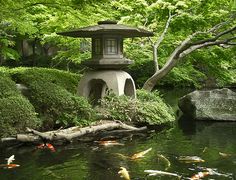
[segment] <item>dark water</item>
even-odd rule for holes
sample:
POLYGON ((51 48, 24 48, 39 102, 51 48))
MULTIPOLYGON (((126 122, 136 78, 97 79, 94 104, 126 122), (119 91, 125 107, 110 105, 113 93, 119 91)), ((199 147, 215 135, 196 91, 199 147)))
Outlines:
POLYGON ((77 180, 118 180, 122 179, 118 175, 119 167, 125 167, 129 172, 132 180, 157 179, 165 180, 172 179, 177 179, 176 177, 166 176, 161 176, 147 177, 143 170, 160 170, 178 174, 183 179, 187 179, 197 173, 202 171, 206 168, 211 168, 215 173, 204 178, 205 179, 217 179, 221 180, 236 179, 236 123, 205 123, 201 122, 195 123, 185 123, 191 121, 187 119, 181 119, 181 123, 177 123, 173 128, 159 132, 154 132, 146 134, 142 136, 131 136, 117 141, 125 145, 107 147, 99 146, 96 142, 92 143, 78 143, 65 146, 56 147, 56 152, 51 152, 47 150, 41 150, 31 146, 18 148, 0 150, 0 165, 6 162, 5 158, 14 154, 16 160, 13 162, 22 166, 14 169, 0 169, 0 180, 8 179, 21 180, 30 179, 49 180, 54 179, 77 180), (179 156, 198 156, 205 160, 205 162, 193 163, 186 163, 179 161, 179 156), (132 160, 126 157, 145 150, 152 147, 152 150, 139 160, 132 160), (166 160, 159 158, 160 153, 167 158, 171 164, 169 168, 166 160), (227 153, 228 157, 222 157, 221 153, 227 153))

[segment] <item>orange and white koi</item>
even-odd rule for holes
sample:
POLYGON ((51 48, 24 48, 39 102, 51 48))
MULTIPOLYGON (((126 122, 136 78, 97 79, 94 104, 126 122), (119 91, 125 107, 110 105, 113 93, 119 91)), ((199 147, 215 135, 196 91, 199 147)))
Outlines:
POLYGON ((200 179, 205 177, 211 174, 210 172, 200 172, 196 174, 191 177, 190 180, 200 180, 200 179))
POLYGON ((98 141, 99 145, 107 146, 120 145, 125 145, 117 142, 118 141, 112 140, 101 140, 103 141, 98 141))
POLYGON ((133 155, 129 158, 133 160, 138 159, 144 157, 144 155, 148 153, 148 152, 152 150, 152 148, 150 148, 146 150, 138 153, 133 154, 133 155))
POLYGON ((55 152, 56 151, 53 145, 49 143, 45 143, 38 145, 37 148, 42 149, 49 149, 53 152, 55 152))
POLYGON ((130 177, 128 172, 126 168, 122 167, 119 168, 122 170, 118 171, 118 173, 120 176, 122 178, 126 180, 130 180, 130 177))

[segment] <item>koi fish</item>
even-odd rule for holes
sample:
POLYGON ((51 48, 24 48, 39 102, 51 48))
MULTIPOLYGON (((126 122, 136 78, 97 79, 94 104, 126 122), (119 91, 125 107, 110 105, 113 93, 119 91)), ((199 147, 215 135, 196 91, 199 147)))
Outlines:
POLYGON ((6 158, 7 162, 7 165, 11 164, 15 159, 15 156, 13 155, 8 158, 6 158))
POLYGON ((152 150, 152 148, 150 148, 146 150, 138 153, 133 154, 133 155, 129 158, 133 160, 138 159, 144 157, 144 155, 148 153, 148 152, 152 150))
POLYGON ((165 175, 172 176, 174 176, 179 178, 182 177, 177 174, 163 171, 155 170, 145 170, 143 171, 150 174, 148 176, 165 175))
POLYGON ((118 141, 112 140, 104 140, 102 141, 98 141, 99 145, 107 146, 118 145, 125 145, 117 142, 118 141))
POLYGON ((220 152, 219 151, 219 155, 225 158, 228 157, 232 156, 232 154, 228 154, 220 152))
POLYGON ((53 152, 55 152, 56 151, 53 145, 49 143, 45 143, 38 145, 37 148, 42 149, 49 149, 53 152))
POLYGON ((207 176, 211 174, 210 172, 200 172, 196 174, 191 177, 190 180, 198 180, 207 176))
POLYGON ((119 168, 122 170, 118 171, 118 173, 120 176, 120 177, 125 179, 126 180, 130 180, 130 177, 128 172, 126 168, 122 167, 119 168))
POLYGON ((15 168, 21 166, 18 164, 7 164, 7 166, 6 164, 4 168, 10 169, 15 168))
POLYGON ((157 154, 158 158, 162 159, 166 164, 168 166, 164 169, 167 170, 171 165, 171 164, 169 160, 164 156, 161 154, 157 154))
POLYGON ((177 159, 180 161, 186 163, 195 163, 204 162, 206 161, 197 156, 181 156, 177 159))

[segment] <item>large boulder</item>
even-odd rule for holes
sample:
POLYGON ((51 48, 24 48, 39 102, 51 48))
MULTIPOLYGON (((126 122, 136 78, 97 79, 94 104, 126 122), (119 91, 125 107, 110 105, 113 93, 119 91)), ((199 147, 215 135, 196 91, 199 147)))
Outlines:
POLYGON ((180 98, 178 103, 179 107, 184 114, 185 115, 189 116, 197 120, 208 120, 229 121, 236 121, 236 93, 229 89, 225 88, 221 89, 209 90, 202 91, 197 90, 184 96, 184 97, 180 98))

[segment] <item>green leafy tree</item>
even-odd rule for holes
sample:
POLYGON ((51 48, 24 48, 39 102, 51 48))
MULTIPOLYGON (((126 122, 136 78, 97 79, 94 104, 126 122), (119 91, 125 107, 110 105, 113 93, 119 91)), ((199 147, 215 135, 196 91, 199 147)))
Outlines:
MULTIPOLYGON (((196 72, 200 72, 199 65, 193 58, 192 53, 197 50, 201 53, 200 49, 205 47, 216 46, 226 48, 230 47, 235 44, 235 14, 233 1, 206 1, 192 0, 188 1, 184 0, 180 1, 172 0, 157 0, 159 1, 142 0, 135 2, 124 0, 114 1, 114 5, 120 12, 121 22, 137 25, 141 27, 145 27, 155 32, 155 36, 149 39, 151 43, 155 68, 154 74, 145 82, 143 88, 147 90, 152 90, 156 84, 172 70, 175 71, 175 75, 178 74, 176 70, 177 65, 184 61, 191 61, 193 68, 196 72)), ((203 53, 201 58, 205 58, 209 59, 208 57, 210 53, 214 53, 215 48, 209 48, 205 51, 210 51, 207 55, 203 53)), ((190 67, 182 63, 180 69, 183 67, 190 67)), ((224 69, 225 73, 229 71, 230 67, 224 69)), ((214 60, 212 56, 211 61, 214 62, 220 58, 214 60)), ((220 66, 216 66, 219 70, 223 70, 220 66)), ((233 48, 231 53, 233 55, 233 48)))

